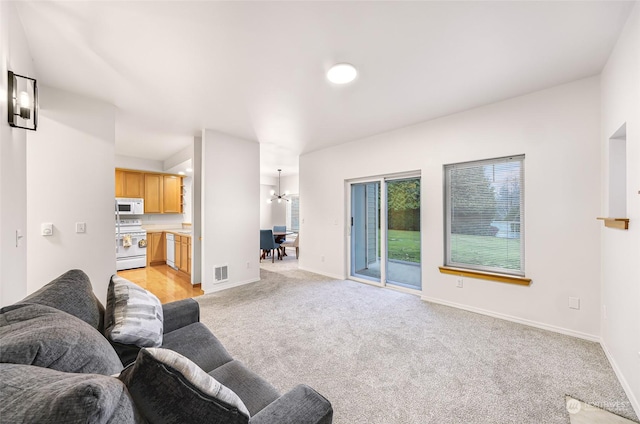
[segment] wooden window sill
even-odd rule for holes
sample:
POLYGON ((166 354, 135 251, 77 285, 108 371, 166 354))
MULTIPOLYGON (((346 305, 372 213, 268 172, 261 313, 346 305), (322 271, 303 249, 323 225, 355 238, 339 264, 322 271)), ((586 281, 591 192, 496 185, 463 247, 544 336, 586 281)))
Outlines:
POLYGON ((441 266, 439 269, 441 273, 460 276, 487 280, 527 286, 531 284, 531 279, 523 277, 494 273, 483 271, 464 269, 445 266, 441 266))
POLYGON ((596 218, 599 220, 603 220, 604 222, 605 227, 621 229, 626 230, 628 230, 629 224, 629 219, 627 218, 615 218, 600 217, 596 218))

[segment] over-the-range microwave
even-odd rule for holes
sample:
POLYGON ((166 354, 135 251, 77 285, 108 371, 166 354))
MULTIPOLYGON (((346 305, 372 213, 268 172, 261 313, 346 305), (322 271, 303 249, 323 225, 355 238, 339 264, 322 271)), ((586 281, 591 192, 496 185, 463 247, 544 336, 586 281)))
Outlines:
POLYGON ((116 214, 123 215, 140 215, 144 214, 144 199, 140 198, 116 198, 116 214))

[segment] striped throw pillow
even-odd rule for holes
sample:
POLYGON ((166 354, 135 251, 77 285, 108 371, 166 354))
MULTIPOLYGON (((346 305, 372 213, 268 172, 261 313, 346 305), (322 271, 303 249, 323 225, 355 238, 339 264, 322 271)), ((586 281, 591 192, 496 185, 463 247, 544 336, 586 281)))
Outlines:
POLYGON ((156 424, 194 423, 215 423, 248 424, 250 416, 249 411, 237 394, 208 374, 189 359, 178 353, 167 349, 145 348, 141 349, 135 362, 124 370, 118 378, 124 382, 138 409, 148 422, 156 424))
POLYGON ((108 288, 107 303, 105 310, 105 336, 113 342, 134 345, 141 347, 158 347, 162 345, 163 335, 163 313, 162 306, 158 298, 150 292, 119 276, 113 274, 108 288))

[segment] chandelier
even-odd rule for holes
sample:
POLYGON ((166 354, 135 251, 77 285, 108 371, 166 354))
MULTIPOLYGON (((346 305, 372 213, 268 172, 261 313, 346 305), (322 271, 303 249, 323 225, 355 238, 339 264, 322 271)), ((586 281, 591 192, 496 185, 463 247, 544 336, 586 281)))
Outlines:
POLYGON ((278 190, 277 195, 275 190, 271 190, 270 192, 271 198, 267 199, 267 203, 272 203, 274 199, 275 201, 276 199, 278 203, 280 203, 284 200, 288 202, 289 202, 289 199, 285 197, 289 195, 288 191, 281 193, 280 187, 281 169, 278 169, 278 190))

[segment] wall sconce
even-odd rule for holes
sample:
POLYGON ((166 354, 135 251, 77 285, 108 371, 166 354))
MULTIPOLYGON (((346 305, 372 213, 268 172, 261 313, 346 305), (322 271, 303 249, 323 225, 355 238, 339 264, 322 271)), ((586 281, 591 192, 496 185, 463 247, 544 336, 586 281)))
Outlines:
POLYGON ((35 131, 37 127, 38 99, 37 82, 35 79, 15 74, 8 70, 8 119, 9 125, 13 127, 26 129, 35 131))

